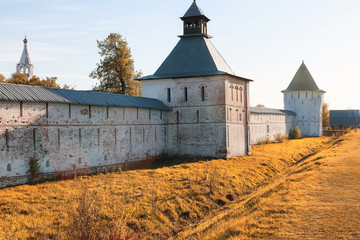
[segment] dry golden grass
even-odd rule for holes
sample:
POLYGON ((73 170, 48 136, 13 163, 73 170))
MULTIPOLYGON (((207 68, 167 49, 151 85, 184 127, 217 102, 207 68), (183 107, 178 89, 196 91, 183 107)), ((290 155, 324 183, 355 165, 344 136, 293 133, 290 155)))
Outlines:
POLYGON ((291 166, 285 174, 276 178, 269 184, 247 196, 241 201, 234 203, 231 207, 216 215, 202 220, 194 229, 187 229, 176 237, 180 239, 303 239, 360 239, 360 145, 360 133, 351 132, 333 143, 321 151, 291 166))
MULTIPOLYGON (((288 173, 289 167, 306 156, 319 151, 331 145, 331 138, 310 138, 288 141, 282 143, 257 146, 253 147, 253 155, 233 158, 226 160, 221 159, 184 164, 150 170, 140 170, 112 173, 66 181, 52 182, 30 186, 26 185, 0 190, 0 239, 96 239, 100 238, 107 239, 165 239, 175 236, 192 239, 191 234, 197 239, 207 236, 211 240, 223 236, 227 238, 238 233, 237 228, 228 228, 225 232, 221 230, 209 230, 215 228, 214 224, 241 209, 250 209, 257 204, 256 194, 271 185, 273 181, 288 173)), ((244 223, 249 232, 257 231, 254 220, 240 219, 238 224, 244 223)))

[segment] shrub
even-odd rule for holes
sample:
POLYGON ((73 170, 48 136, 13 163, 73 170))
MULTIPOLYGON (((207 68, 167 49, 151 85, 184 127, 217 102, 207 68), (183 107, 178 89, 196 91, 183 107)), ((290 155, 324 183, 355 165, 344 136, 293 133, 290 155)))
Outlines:
POLYGON ((294 128, 290 130, 289 137, 291 139, 298 139, 302 138, 301 132, 298 126, 295 126, 294 128))
POLYGON ((284 134, 278 133, 274 135, 274 139, 278 142, 281 143, 285 141, 285 140, 289 138, 288 134, 284 134))
POLYGON ((271 141, 269 137, 263 137, 261 138, 260 139, 259 143, 260 145, 267 144, 271 143, 271 141))

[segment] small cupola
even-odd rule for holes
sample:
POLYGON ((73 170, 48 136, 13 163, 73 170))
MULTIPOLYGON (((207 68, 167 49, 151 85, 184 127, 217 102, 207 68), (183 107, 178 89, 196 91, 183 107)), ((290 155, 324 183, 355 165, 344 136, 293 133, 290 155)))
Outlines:
POLYGON ((207 34, 207 23, 211 20, 205 16, 202 11, 197 5, 195 0, 194 1, 188 10, 183 17, 179 18, 183 21, 183 33, 184 35, 179 37, 193 36, 196 35, 201 35, 207 38, 211 38, 212 37, 207 34))

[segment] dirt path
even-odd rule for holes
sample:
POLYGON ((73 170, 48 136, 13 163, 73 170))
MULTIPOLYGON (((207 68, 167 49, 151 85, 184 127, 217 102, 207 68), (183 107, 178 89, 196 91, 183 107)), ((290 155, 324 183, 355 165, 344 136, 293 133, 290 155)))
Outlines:
MULTIPOLYGON (((360 239, 360 133, 356 134, 351 134, 344 139, 346 140, 335 147, 319 154, 317 163, 319 167, 310 171, 308 176, 295 184, 289 184, 289 192, 294 191, 298 191, 298 199, 291 203, 286 203, 294 208, 289 215, 285 215, 278 220, 289 223, 280 230, 279 237, 290 239, 360 239)), ((278 196, 273 200, 282 202, 291 201, 293 193, 280 199, 278 196)))
POLYGON ((360 132, 356 133, 352 132, 339 140, 332 146, 298 163, 289 169, 288 173, 278 178, 274 182, 252 194, 249 198, 234 206, 232 210, 224 214, 218 222, 209 220, 192 233, 188 239, 360 239, 360 132), (208 227, 204 227, 207 223, 208 227))

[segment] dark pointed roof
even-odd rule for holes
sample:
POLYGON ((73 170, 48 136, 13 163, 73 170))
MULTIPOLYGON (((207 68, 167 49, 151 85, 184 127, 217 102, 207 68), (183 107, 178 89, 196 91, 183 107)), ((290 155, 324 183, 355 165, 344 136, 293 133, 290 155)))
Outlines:
POLYGON ((186 37, 181 39, 166 59, 154 74, 146 77, 140 78, 140 80, 151 79, 171 78, 178 77, 184 77, 203 76, 225 74, 235 75, 223 58, 213 45, 210 40, 202 36, 194 36, 192 37, 186 37))
POLYGON ((194 17, 202 16, 206 17, 200 8, 197 5, 195 0, 193 3, 182 18, 181 16, 181 19, 189 18, 194 17))
POLYGON ((317 85, 303 61, 290 84, 287 89, 282 92, 291 91, 322 91, 317 85))
POLYGON ((28 41, 25 36, 25 39, 23 40, 24 44, 24 48, 19 62, 18 65, 24 65, 22 66, 31 65, 31 63, 29 55, 27 48, 27 45, 28 41))

